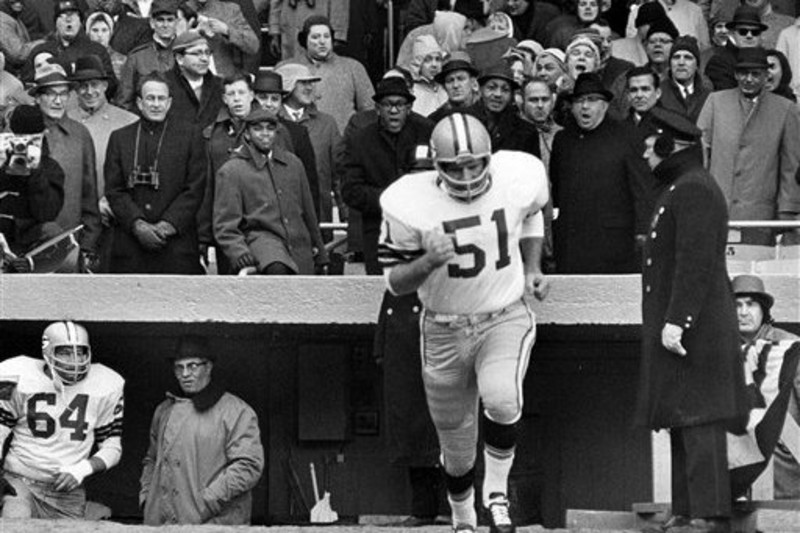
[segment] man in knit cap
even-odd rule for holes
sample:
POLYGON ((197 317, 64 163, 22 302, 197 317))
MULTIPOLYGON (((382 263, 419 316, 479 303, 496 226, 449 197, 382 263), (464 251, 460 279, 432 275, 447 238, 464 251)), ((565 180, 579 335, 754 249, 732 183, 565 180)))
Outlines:
POLYGON ((678 31, 669 19, 660 19, 651 24, 648 29, 644 43, 645 48, 648 59, 648 64, 659 76, 661 81, 666 79, 669 66, 670 51, 675 40, 679 36, 678 31))
POLYGON ((710 87, 708 87, 699 72, 700 52, 696 40, 690 36, 681 36, 674 42, 670 54, 669 72, 668 77, 661 82, 661 103, 662 107, 678 112, 688 117, 693 122, 695 123, 704 103, 710 93, 710 87))

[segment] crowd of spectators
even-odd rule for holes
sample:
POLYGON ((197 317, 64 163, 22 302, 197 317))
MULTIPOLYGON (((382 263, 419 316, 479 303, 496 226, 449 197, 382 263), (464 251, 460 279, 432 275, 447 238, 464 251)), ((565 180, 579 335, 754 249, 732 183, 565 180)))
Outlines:
MULTIPOLYGON (((547 207, 546 269, 565 273, 635 272, 639 269, 639 250, 653 205, 652 176, 643 161, 644 140, 653 130, 649 111, 659 106, 683 114, 702 129, 706 165, 723 190, 732 220, 800 219, 800 72, 800 6, 789 0, 640 1, 558 0, 349 0, 0 0, 0 127, 9 132, 14 111, 22 106, 44 124, 47 164, 30 170, 34 174, 59 172, 43 181, 64 180, 60 210, 37 223, 48 225, 47 237, 80 226, 78 253, 61 267, 66 272, 319 274, 327 272, 333 231, 320 222, 347 222, 347 254, 370 274, 379 273, 375 253, 381 215, 377 197, 392 181, 429 163, 427 147, 434 123, 454 110, 475 114, 489 130, 494 150, 521 150, 542 158, 550 175, 553 199, 547 207), (209 249, 215 249, 216 267, 209 269, 209 249)), ((0 196, 3 231, 18 255, 39 242, 14 242, 28 219, 14 221, 16 193, 0 196)), ((742 231, 741 243, 773 245, 781 232, 785 243, 797 243, 797 230, 742 231)))

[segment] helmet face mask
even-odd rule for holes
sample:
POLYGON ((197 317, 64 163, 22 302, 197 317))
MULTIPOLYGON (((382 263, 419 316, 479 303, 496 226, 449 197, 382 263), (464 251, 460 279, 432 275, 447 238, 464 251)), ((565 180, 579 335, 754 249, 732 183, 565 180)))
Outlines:
POLYGON ((91 350, 88 334, 85 328, 72 322, 56 322, 48 326, 45 330, 42 337, 42 351, 44 359, 51 373, 51 377, 64 385, 73 385, 85 378, 89 371, 91 364, 91 350))
POLYGON ((489 171, 489 164, 491 156, 491 141, 487 130, 478 119, 470 115, 455 113, 442 119, 435 127, 431 135, 431 154, 441 183, 450 196, 460 200, 470 202, 488 191, 491 185, 491 177, 489 171))

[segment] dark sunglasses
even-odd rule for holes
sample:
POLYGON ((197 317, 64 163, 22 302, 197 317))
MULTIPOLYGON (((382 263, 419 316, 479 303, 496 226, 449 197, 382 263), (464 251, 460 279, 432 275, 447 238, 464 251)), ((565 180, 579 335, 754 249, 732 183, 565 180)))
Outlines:
POLYGON ((761 35, 762 34, 762 30, 753 28, 740 28, 736 30, 738 34, 739 35, 743 37, 749 35, 747 34, 757 37, 761 35))

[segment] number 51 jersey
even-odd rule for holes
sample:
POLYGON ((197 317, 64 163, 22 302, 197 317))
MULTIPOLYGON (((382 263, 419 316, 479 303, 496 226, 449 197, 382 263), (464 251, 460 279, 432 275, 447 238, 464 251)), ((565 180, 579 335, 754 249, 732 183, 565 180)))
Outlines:
POLYGON ((71 465, 89 457, 94 443, 120 446, 124 405, 123 395, 124 381, 120 375, 102 364, 93 363, 86 377, 77 383, 57 390, 51 378, 46 374, 44 361, 26 356, 17 356, 0 363, 0 443, 4 442, 10 432, 14 434, 10 449, 5 460, 5 469, 27 477, 50 482, 61 467, 71 465))
POLYGON ((419 296, 426 309, 437 313, 467 314, 491 312, 501 309, 520 299, 524 292, 524 272, 519 244, 520 239, 542 235, 542 229, 534 223, 534 217, 548 201, 549 195, 545 168, 540 160, 527 153, 512 151, 499 151, 491 156, 489 171, 492 182, 487 192, 470 202, 461 201, 450 196, 440 183, 438 171, 430 171, 405 175, 387 188, 381 196, 383 216, 378 257, 386 270, 401 263, 407 263, 424 254, 423 241, 425 233, 439 230, 453 237, 457 256, 433 272, 419 288, 419 296))

